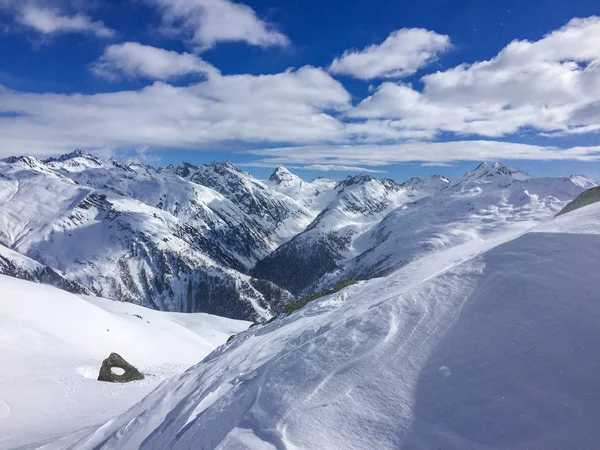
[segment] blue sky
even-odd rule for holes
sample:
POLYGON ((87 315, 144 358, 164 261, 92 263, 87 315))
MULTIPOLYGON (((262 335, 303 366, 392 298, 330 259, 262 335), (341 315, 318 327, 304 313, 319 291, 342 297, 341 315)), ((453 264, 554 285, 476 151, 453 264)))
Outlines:
POLYGON ((600 25, 600 4, 595 1, 460 1, 456 0, 384 1, 269 0, 234 2, 227 0, 0 0, 0 156, 27 154, 43 157, 68 152, 76 148, 161 165, 187 160, 196 164, 227 159, 262 177, 278 165, 285 165, 306 178, 366 172, 397 179, 437 173, 452 177, 484 160, 500 160, 540 176, 585 173, 600 179, 600 25))

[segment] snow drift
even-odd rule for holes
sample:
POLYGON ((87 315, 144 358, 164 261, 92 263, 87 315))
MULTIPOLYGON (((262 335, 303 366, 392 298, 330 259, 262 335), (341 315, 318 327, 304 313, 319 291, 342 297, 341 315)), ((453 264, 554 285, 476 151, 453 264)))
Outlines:
POLYGON ((596 204, 564 215, 495 248, 493 242, 470 242, 416 260, 387 277, 364 282, 309 304, 303 309, 263 327, 252 328, 176 379, 168 381, 123 415, 100 428, 73 446, 78 449, 299 448, 389 449, 474 448, 507 449, 544 448, 595 448, 600 437, 596 418, 600 416, 600 405, 596 391, 600 360, 600 297, 600 204, 596 204))
MULTIPOLYGON (((0 449, 13 449, 22 445, 49 439, 54 441, 63 435, 71 436, 81 430, 105 421, 124 411, 141 399, 167 377, 182 372, 191 365, 197 363, 231 335, 247 328, 249 323, 203 314, 187 314, 158 312, 127 303, 121 303, 94 297, 80 297, 52 287, 0 275, 0 449), (118 352, 147 375, 145 380, 124 385, 96 382, 101 363, 111 352, 118 352)), ((61 439, 56 448, 63 448, 66 444, 61 439)))

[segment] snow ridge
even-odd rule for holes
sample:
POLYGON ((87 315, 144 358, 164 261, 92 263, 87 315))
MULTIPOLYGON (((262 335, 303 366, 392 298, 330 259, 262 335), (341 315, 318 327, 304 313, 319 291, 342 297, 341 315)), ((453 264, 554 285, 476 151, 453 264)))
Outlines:
POLYGON ((600 338, 600 316, 596 296, 600 286, 600 236, 599 232, 600 206, 595 204, 562 216, 509 242, 469 242, 413 261, 385 278, 372 279, 311 303, 307 307, 261 328, 252 328, 187 372, 163 385, 126 413, 88 435, 73 447, 77 449, 186 449, 202 443, 202 448, 422 448, 587 448, 599 441, 600 433, 593 419, 600 414, 600 403, 588 393, 595 384, 600 358, 592 343, 600 338), (582 264, 587 270, 573 272, 573 268, 582 264))

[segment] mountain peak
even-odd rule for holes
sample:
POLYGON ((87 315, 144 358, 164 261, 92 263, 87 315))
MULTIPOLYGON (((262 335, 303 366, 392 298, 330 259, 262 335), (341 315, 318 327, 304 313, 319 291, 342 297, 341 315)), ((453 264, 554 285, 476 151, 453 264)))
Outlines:
POLYGON ((497 180, 500 186, 508 186, 514 181, 521 181, 532 178, 531 176, 517 169, 510 168, 499 162, 489 163, 484 161, 478 165, 475 169, 468 172, 463 176, 453 179, 449 185, 453 187, 468 182, 476 182, 497 180))
POLYGON ((196 166, 188 162, 184 161, 182 164, 175 168, 174 173, 179 176, 183 178, 185 178, 189 176, 192 170, 197 170, 199 166, 196 166))
POLYGON ((340 181, 336 187, 344 188, 353 185, 360 184, 364 184, 369 182, 375 180, 375 178, 369 175, 348 175, 344 180, 340 181))
POLYGON ((441 189, 449 183, 449 179, 438 174, 434 174, 423 179, 417 177, 413 177, 407 180, 400 185, 404 188, 421 189, 436 191, 434 190, 441 189))
POLYGON ((299 177, 292 173, 286 168, 282 166, 276 168, 269 178, 269 182, 270 181, 279 185, 290 185, 302 181, 299 177))
POLYGON ((518 173, 524 173, 519 170, 510 168, 503 164, 497 161, 490 164, 489 162, 483 161, 477 167, 473 172, 478 173, 491 173, 508 175, 512 175, 518 173))
POLYGON ((242 173, 243 171, 229 161, 221 162, 223 161, 214 161, 209 165, 207 166, 220 170, 229 170, 237 172, 242 173))
POLYGON ((32 168, 44 167, 44 163, 38 159, 32 156, 12 156, 4 159, 2 161, 9 164, 22 163, 32 168))
POLYGON ((578 174, 574 175, 571 175, 569 178, 573 184, 574 184, 581 187, 585 189, 588 189, 593 187, 597 185, 597 183, 590 178, 584 175, 578 174))
POLYGON ((56 157, 51 157, 43 160, 44 163, 59 162, 64 162, 73 159, 82 157, 94 160, 98 160, 95 156, 80 149, 77 149, 69 153, 56 157))

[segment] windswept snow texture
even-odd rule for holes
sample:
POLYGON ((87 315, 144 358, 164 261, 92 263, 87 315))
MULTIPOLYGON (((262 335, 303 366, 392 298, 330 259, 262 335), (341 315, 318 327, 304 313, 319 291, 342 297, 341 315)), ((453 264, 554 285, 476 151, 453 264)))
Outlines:
POLYGON ((0 275, 0 449, 14 449, 20 446, 48 440, 55 442, 56 448, 65 448, 69 439, 91 426, 97 426, 123 412, 140 400, 166 378, 198 362, 231 335, 247 328, 249 323, 203 314, 187 314, 158 312, 134 305, 92 297, 83 298, 52 287, 0 275), (112 352, 117 352, 145 374, 145 380, 121 385, 96 381, 101 363, 112 352))
POLYGON ((170 380, 129 411, 82 439, 73 449, 263 449, 267 448, 328 449, 527 449, 596 448, 600 438, 600 403, 597 393, 600 354, 600 203, 557 218, 505 244, 473 241, 420 258, 387 277, 364 282, 318 300, 287 317, 261 327, 253 327, 178 378, 170 380))

